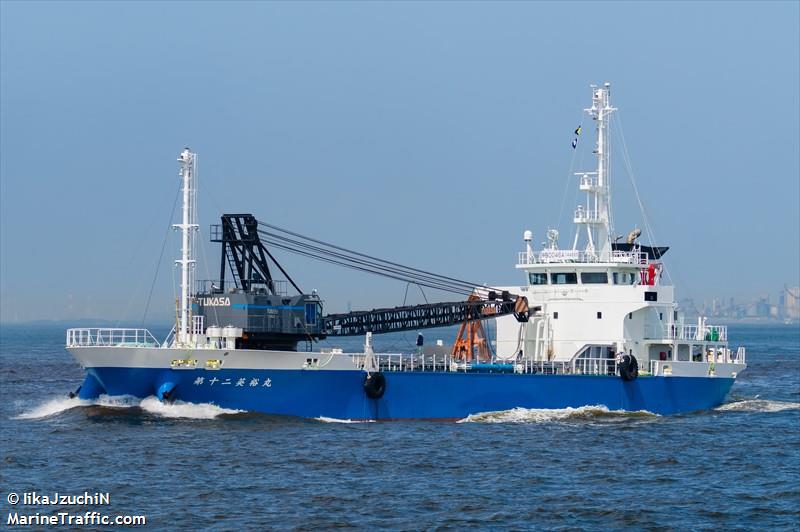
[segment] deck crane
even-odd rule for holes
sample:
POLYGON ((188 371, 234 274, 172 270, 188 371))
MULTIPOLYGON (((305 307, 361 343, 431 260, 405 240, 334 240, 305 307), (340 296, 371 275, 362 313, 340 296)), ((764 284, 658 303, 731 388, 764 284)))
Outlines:
POLYGON ((316 340, 331 336, 362 336, 369 332, 376 334, 467 324, 466 330, 473 331, 475 322, 512 314, 520 322, 528 322, 529 310, 527 298, 504 291, 402 265, 350 250, 258 221, 252 214, 223 214, 220 224, 211 227, 212 242, 221 243, 220 274, 217 280, 204 282, 194 295, 195 316, 201 316, 206 326, 235 326, 244 330, 238 346, 259 349, 296 349, 297 341, 316 340), (315 291, 306 295, 267 249, 267 245, 306 257, 418 285, 468 296, 466 300, 442 302, 323 315, 321 300, 315 291), (285 293, 286 282, 274 279, 269 263, 273 263, 299 295, 289 296, 285 293))

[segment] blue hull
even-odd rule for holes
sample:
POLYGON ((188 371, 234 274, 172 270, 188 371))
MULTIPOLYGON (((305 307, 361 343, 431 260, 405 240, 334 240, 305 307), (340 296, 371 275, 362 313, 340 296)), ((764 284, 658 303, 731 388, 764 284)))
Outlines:
POLYGON ((224 408, 312 418, 321 417, 358 420, 367 419, 387 420, 408 419, 460 419, 472 414, 516 408, 557 409, 604 404, 609 410, 644 411, 665 415, 712 408, 721 405, 734 382, 732 378, 708 377, 642 377, 630 382, 611 376, 559 375, 524 375, 500 373, 422 372, 385 372, 386 392, 381 399, 368 399, 363 389, 364 373, 359 371, 289 370, 174 370, 140 368, 98 367, 87 370, 87 378, 79 395, 88 400, 104 393, 111 395, 130 395, 142 398, 153 395, 194 403, 212 403, 224 408))

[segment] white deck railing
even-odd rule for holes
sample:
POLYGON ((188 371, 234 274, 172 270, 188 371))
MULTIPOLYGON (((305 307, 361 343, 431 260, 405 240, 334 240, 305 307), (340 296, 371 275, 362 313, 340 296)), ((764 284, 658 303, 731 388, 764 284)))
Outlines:
MULTIPOLYGON (((585 358, 572 361, 535 361, 528 359, 513 361, 495 360, 494 364, 512 366, 514 373, 554 375, 613 375, 617 373, 616 363, 614 359, 598 358, 585 358)), ((449 354, 373 354, 375 361, 380 371, 389 372, 405 372, 409 371, 430 372, 435 371, 466 372, 479 370, 476 366, 476 362, 465 362, 452 359, 449 354)), ((365 356, 361 354, 351 354, 350 356, 357 368, 363 369, 365 356)))
POLYGON ((645 339, 674 340, 678 340, 702 342, 717 342, 722 343, 727 342, 728 338, 727 331, 727 326, 711 325, 707 325, 700 327, 697 325, 647 325, 645 328, 645 339))
MULTIPOLYGON (((450 367, 451 358, 449 354, 375 354, 374 357, 376 363, 381 371, 447 371, 450 367)), ((361 354, 352 354, 351 358, 359 370, 364 368, 365 355, 361 354)))
POLYGON ((586 175, 582 175, 579 182, 579 186, 580 190, 589 190, 593 188, 598 184, 596 178, 586 175))
POLYGON ((709 375, 733 377, 746 365, 745 347, 739 347, 735 354, 729 349, 720 346, 702 354, 700 359, 692 360, 651 360, 649 366, 650 374, 654 376, 691 376, 695 377, 709 375))
MULTIPOLYGON (((503 361, 498 359, 494 361, 496 371, 511 372, 518 374, 619 376, 618 366, 615 358, 579 358, 572 361, 536 361, 528 359, 503 361)), ((380 371, 387 372, 455 372, 492 371, 491 364, 485 363, 477 367, 475 362, 465 362, 452 359, 449 354, 434 355, 430 354, 374 354, 375 361, 380 371)), ((652 375, 670 375, 677 365, 679 374, 696 375, 705 374, 708 370, 708 363, 745 364, 745 348, 739 348, 735 354, 727 348, 718 347, 703 356, 702 360, 696 361, 650 360, 648 372, 652 375)), ((351 358, 358 369, 364 369, 364 354, 350 354, 351 358)), ((648 366, 646 362, 639 368, 643 374, 647 374, 648 366)))
POLYGON ((74 328, 66 330, 66 347, 96 347, 100 346, 131 347, 160 347, 159 343, 149 330, 145 329, 119 328, 74 328))
POLYGON ((587 223, 585 222, 600 223, 606 221, 601 215, 599 211, 593 210, 577 209, 574 213, 574 222, 577 223, 587 223))
POLYGON ((617 370, 616 359, 610 358, 579 358, 572 361, 573 373, 579 374, 598 375, 616 375, 618 374, 617 370))
POLYGON ((530 252, 524 251, 518 253, 518 265, 544 264, 563 263, 603 263, 626 264, 645 266, 648 264, 647 253, 621 251, 615 250, 608 253, 590 253, 585 251, 577 250, 545 249, 537 252, 530 252))

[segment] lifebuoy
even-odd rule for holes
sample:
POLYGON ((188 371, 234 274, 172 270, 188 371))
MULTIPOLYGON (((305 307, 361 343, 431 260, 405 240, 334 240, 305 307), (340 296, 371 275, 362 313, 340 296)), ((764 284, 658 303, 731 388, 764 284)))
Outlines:
POLYGON ((626 381, 634 381, 638 376, 639 371, 637 359, 632 355, 625 354, 620 357, 618 361, 618 368, 620 377, 626 381))
POLYGON ((386 380, 384 376, 381 372, 375 372, 373 373, 367 373, 363 385, 365 393, 370 399, 379 399, 384 395, 386 388, 386 380))

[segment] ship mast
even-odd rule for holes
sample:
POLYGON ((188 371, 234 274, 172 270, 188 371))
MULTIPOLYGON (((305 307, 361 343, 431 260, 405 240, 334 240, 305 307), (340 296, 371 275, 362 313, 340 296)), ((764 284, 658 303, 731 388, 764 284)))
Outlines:
POLYGON ((609 260, 611 249, 611 237, 613 230, 611 211, 611 198, 609 182, 609 119, 611 112, 618 110, 610 105, 610 83, 605 83, 602 88, 592 84, 592 107, 585 110, 596 123, 597 137, 597 144, 594 152, 598 159, 596 172, 579 172, 575 174, 580 177, 579 189, 587 193, 585 205, 579 205, 575 213, 574 222, 580 228, 576 232, 573 249, 577 249, 578 240, 581 232, 580 226, 585 226, 587 239, 585 251, 598 260, 609 260))
POLYGON ((191 296, 190 292, 193 282, 195 265, 194 254, 194 238, 195 232, 198 228, 196 206, 196 169, 197 155, 187 147, 180 154, 177 159, 181 167, 179 175, 182 180, 183 203, 182 212, 182 223, 172 225, 176 229, 180 229, 182 236, 181 259, 174 261, 181 266, 181 295, 178 303, 179 309, 179 320, 176 337, 176 343, 180 345, 188 345, 190 337, 191 296))

